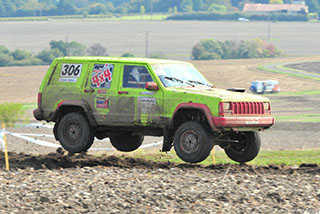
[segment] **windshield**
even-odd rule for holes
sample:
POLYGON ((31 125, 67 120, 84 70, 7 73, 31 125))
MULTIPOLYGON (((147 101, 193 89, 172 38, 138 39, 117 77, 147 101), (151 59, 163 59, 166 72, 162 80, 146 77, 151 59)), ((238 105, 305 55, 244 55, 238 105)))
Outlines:
POLYGON ((182 87, 186 86, 191 87, 196 87, 200 86, 204 87, 212 87, 211 85, 201 74, 195 67, 189 64, 153 64, 152 67, 155 72, 165 87, 182 87))

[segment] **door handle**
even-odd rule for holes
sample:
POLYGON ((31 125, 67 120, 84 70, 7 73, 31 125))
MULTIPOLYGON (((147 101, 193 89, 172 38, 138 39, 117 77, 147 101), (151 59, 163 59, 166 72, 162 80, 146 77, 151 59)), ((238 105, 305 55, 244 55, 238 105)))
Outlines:
POLYGON ((94 91, 95 90, 91 88, 89 89, 84 89, 84 92, 89 93, 93 93, 94 91))
POLYGON ((128 94, 130 92, 126 91, 118 91, 118 94, 128 94))

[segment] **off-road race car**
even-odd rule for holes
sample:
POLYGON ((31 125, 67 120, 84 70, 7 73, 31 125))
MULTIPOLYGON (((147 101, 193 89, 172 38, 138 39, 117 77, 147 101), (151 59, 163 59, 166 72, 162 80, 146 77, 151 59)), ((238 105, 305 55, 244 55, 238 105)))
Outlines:
POLYGON ((180 159, 194 164, 207 158, 214 145, 218 145, 224 149, 229 158, 238 162, 247 162, 255 158, 259 151, 261 143, 258 131, 267 129, 274 124, 274 119, 271 114, 271 106, 268 98, 245 93, 241 90, 235 88, 227 90, 214 88, 192 64, 186 62, 140 58, 84 57, 67 57, 54 59, 44 78, 38 94, 38 108, 34 110, 34 117, 38 120, 44 120, 48 122, 56 122, 53 130, 55 138, 59 141, 63 148, 72 153, 87 151, 93 143, 95 137, 99 139, 110 138, 111 143, 117 150, 127 152, 136 150, 142 143, 145 136, 163 136, 163 142, 162 151, 170 151, 173 146, 180 159))

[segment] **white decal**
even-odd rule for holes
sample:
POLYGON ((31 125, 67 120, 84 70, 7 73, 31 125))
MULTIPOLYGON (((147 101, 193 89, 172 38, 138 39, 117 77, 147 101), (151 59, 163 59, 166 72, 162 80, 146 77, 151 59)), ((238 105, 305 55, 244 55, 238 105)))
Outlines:
POLYGON ((77 78, 59 78, 59 82, 77 82, 77 78))
POLYGON ((152 97, 138 97, 138 111, 141 113, 153 113, 155 112, 156 102, 156 98, 152 97))

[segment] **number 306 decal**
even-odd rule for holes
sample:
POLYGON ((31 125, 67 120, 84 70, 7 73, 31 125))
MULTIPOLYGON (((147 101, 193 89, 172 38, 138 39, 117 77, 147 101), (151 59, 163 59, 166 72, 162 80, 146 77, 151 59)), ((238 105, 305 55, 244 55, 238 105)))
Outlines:
POLYGON ((62 64, 61 73, 61 77, 78 77, 76 78, 80 77, 82 68, 82 64, 62 64))

